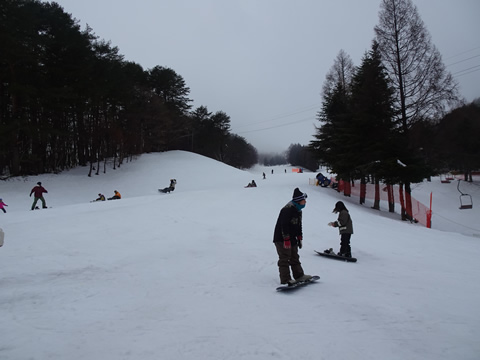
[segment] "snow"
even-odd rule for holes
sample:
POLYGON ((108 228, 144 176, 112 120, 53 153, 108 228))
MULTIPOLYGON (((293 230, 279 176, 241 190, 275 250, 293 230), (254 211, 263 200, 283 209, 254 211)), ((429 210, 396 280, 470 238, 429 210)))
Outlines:
POLYGON ((56 175, 50 174, 6 181, 0 184, 0 195, 8 205, 6 214, 0 213, 0 227, 5 231, 5 244, 0 250, 1 275, 0 280, 0 358, 4 360, 45 359, 91 360, 226 359, 349 359, 382 360, 449 359, 478 360, 480 356, 478 336, 480 329, 480 225, 479 178, 471 184, 461 182, 462 190, 474 196, 473 210, 460 210, 456 183, 442 184, 438 178, 414 186, 413 195, 427 206, 433 191, 433 229, 401 221, 387 212, 385 203, 380 213, 332 190, 308 185, 313 173, 291 173, 291 167, 266 168, 258 166, 248 171, 242 171, 192 153, 174 151, 146 155, 96 176, 87 177, 88 168, 79 168, 56 175), (318 282, 290 293, 275 292, 279 283, 276 252, 272 241, 274 224, 281 208, 290 200, 295 186, 308 193, 307 206, 303 211, 304 245, 300 255, 306 273, 322 277, 318 282), (352 251, 358 263, 345 263, 320 257, 313 251, 339 247, 338 231, 326 225, 337 217, 331 212, 338 199, 344 200, 354 221, 352 251), (49 191, 45 198, 50 209, 29 211, 33 199, 27 195, 38 180, 49 191), (122 195, 122 200, 90 203, 100 191, 110 198, 116 188, 122 195), (171 194, 160 194, 156 189, 167 187, 171 178, 177 178, 177 189, 171 194), (243 188, 253 179, 258 183, 258 188, 243 188))

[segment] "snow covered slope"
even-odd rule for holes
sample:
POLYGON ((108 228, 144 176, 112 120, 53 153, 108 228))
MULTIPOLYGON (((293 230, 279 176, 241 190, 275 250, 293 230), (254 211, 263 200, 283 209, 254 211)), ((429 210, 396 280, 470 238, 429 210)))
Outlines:
POLYGON ((242 171, 191 153, 175 151, 166 153, 144 155, 114 171, 87 178, 88 169, 80 168, 57 175, 44 175, 0 183, 0 195, 9 206, 6 214, 0 213, 0 226, 5 232, 5 245, 0 250, 0 320, 2 332, 0 339, 0 358, 5 360, 34 359, 104 360, 213 359, 358 359, 373 360, 478 359, 480 352, 478 333, 480 329, 480 271, 479 206, 467 213, 451 203, 456 188, 433 183, 419 185, 414 190, 417 200, 434 190, 434 208, 443 209, 442 217, 434 218, 434 226, 442 226, 444 231, 426 229, 361 206, 331 190, 307 185, 310 173, 292 173, 289 167, 255 168, 250 171, 242 171), (309 194, 304 212, 304 245, 300 257, 307 273, 321 275, 320 282, 289 294, 274 292, 278 284, 277 256, 272 241, 274 225, 281 207, 290 200, 295 186, 309 194), (354 221, 355 233, 352 238, 352 252, 359 260, 356 265, 320 258, 312 251, 338 246, 338 233, 326 224, 335 219, 332 209, 338 199, 344 199, 354 221), (38 180, 49 190, 46 199, 51 209, 30 212, 31 200, 27 195, 38 180), (90 203, 100 191, 110 197, 115 189, 123 195, 122 200, 90 203), (177 178, 177 189, 171 194, 160 194, 156 189, 168 186, 171 178, 177 178), (243 188, 252 178, 258 183, 258 188, 243 188))

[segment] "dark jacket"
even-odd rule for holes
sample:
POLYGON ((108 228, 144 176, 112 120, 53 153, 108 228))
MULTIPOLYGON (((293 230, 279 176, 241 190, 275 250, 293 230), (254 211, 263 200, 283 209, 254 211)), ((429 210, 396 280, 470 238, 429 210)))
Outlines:
POLYGON ((302 211, 297 210, 297 209, 292 201, 291 201, 282 208, 278 217, 274 232, 274 237, 273 242, 283 242, 286 240, 290 240, 293 246, 298 246, 297 236, 302 236, 302 211))
POLYGON ((36 185, 31 191, 30 196, 31 196, 33 192, 35 198, 41 198, 43 195, 43 193, 48 193, 48 192, 43 186, 39 185, 36 185))
POLYGON ((349 234, 353 234, 353 223, 348 211, 349 210, 341 210, 339 213, 337 221, 333 222, 334 226, 339 228, 339 233, 342 234, 346 233, 349 234))

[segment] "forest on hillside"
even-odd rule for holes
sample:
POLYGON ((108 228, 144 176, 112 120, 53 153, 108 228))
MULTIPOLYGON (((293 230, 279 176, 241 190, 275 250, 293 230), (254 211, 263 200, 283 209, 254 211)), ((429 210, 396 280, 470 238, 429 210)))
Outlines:
MULTIPOLYGON (((2 0, 0 4, 0 172, 2 178, 60 171, 78 166, 88 166, 88 175, 106 171, 108 161, 114 168, 142 153, 181 150, 191 151, 242 169, 250 168, 259 161, 257 150, 243 138, 230 131, 230 116, 222 110, 210 111, 206 104, 192 110, 190 90, 182 76, 173 69, 159 65, 147 70, 137 63, 125 60, 116 46, 96 36, 91 28, 81 29, 76 19, 55 2, 42 2, 38 0, 2 0)), ((291 144, 286 153, 259 157, 264 165, 272 165, 286 162, 315 171, 320 163, 348 182, 359 179, 404 184, 408 193, 410 183, 420 181, 428 176, 454 170, 468 174, 480 168, 478 138, 480 117, 478 101, 468 105, 461 102, 456 82, 445 69, 439 52, 431 42, 429 34, 411 0, 380 0, 379 22, 376 27, 371 49, 367 51, 359 66, 355 66, 344 49, 339 52, 323 84, 322 105, 317 117, 319 124, 310 144, 291 144)))
POLYGON ((258 154, 255 148, 242 137, 230 132, 230 116, 222 111, 211 112, 205 105, 192 110, 189 88, 182 76, 172 69, 158 65, 149 70, 136 63, 124 60, 117 47, 95 35, 92 28, 81 29, 77 21, 55 2, 41 2, 37 0, 3 0, 0 4, 0 112, 0 172, 3 177, 62 171, 77 166, 90 166, 89 175, 105 170, 106 161, 113 162, 114 167, 139 154, 171 150, 187 150, 213 158, 239 168, 248 168, 257 163, 258 154))

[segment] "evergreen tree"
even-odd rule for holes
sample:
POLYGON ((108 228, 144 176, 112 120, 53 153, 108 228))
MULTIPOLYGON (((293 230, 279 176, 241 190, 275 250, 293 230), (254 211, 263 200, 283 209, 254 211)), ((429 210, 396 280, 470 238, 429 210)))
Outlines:
MULTIPOLYGON (((171 69, 159 66, 145 72, 138 64, 125 61, 118 49, 109 42, 97 38, 89 27, 81 31, 77 21, 55 2, 42 2, 38 0, 1 0, 0 5, 0 120, 0 171, 2 175, 13 176, 59 171, 80 165, 90 165, 89 176, 93 173, 94 165, 98 175, 102 162, 113 161, 114 167, 122 165, 123 160, 144 152, 183 149, 194 150, 198 136, 200 146, 212 147, 203 150, 219 160, 225 159, 229 137, 229 117, 221 111, 196 123, 190 113, 189 89, 181 76, 171 69)), ((252 152, 247 143, 244 156, 251 162, 252 152)))
POLYGON ((349 136, 347 124, 350 120, 351 113, 349 109, 350 103, 352 78, 354 74, 355 68, 351 59, 342 49, 337 56, 332 67, 327 74, 323 87, 323 97, 322 110, 317 114, 317 118, 320 122, 322 126, 316 128, 315 140, 310 143, 309 147, 321 164, 328 164, 335 173, 341 178, 349 182, 351 178, 351 172, 353 165, 348 163, 345 158, 346 150, 346 142, 349 136))
POLYGON ((258 155, 257 150, 242 137, 234 134, 230 134, 228 135, 224 153, 224 162, 229 165, 242 169, 246 169, 250 168, 258 162, 258 155))
POLYGON ((310 143, 310 147, 321 163, 326 164, 342 179, 349 181, 351 177, 351 172, 355 165, 350 163, 346 157, 348 150, 348 140, 351 135, 348 125, 351 119, 350 104, 350 95, 343 87, 340 82, 336 88, 329 92, 324 94, 324 100, 322 106, 322 111, 316 116, 321 123, 321 126, 316 128, 317 132, 314 136, 317 139, 310 143))
POLYGON ((190 91, 185 82, 182 76, 179 75, 172 69, 159 66, 155 66, 153 69, 149 70, 149 83, 154 93, 162 98, 163 102, 168 105, 171 109, 185 115, 189 111, 191 107, 190 103, 192 100, 188 98, 190 91))
MULTIPOLYGON (((367 177, 373 176, 377 185, 381 179, 391 181, 394 174, 390 173, 391 169, 390 164, 398 151, 395 147, 395 134, 393 118, 393 90, 390 85, 383 66, 377 43, 373 42, 371 51, 363 57, 362 63, 355 73, 352 83, 352 93, 350 109, 352 113, 351 119, 348 143, 348 156, 351 163, 355 164, 355 178, 361 178, 362 194, 367 177)), ((379 194, 376 194, 374 208, 379 209, 379 194)), ((360 197, 360 202, 364 203, 364 197, 360 197)))
POLYGON ((319 165, 317 160, 314 154, 309 147, 303 146, 299 144, 291 144, 288 149, 286 154, 288 162, 292 165, 298 166, 313 171, 317 170, 319 165))
POLYGON ((444 117, 436 127, 433 139, 433 153, 436 155, 435 160, 439 172, 453 169, 461 171, 465 174, 465 180, 472 181, 472 171, 480 168, 480 149, 478 137, 480 133, 480 105, 473 103, 458 108, 452 111, 444 117))

